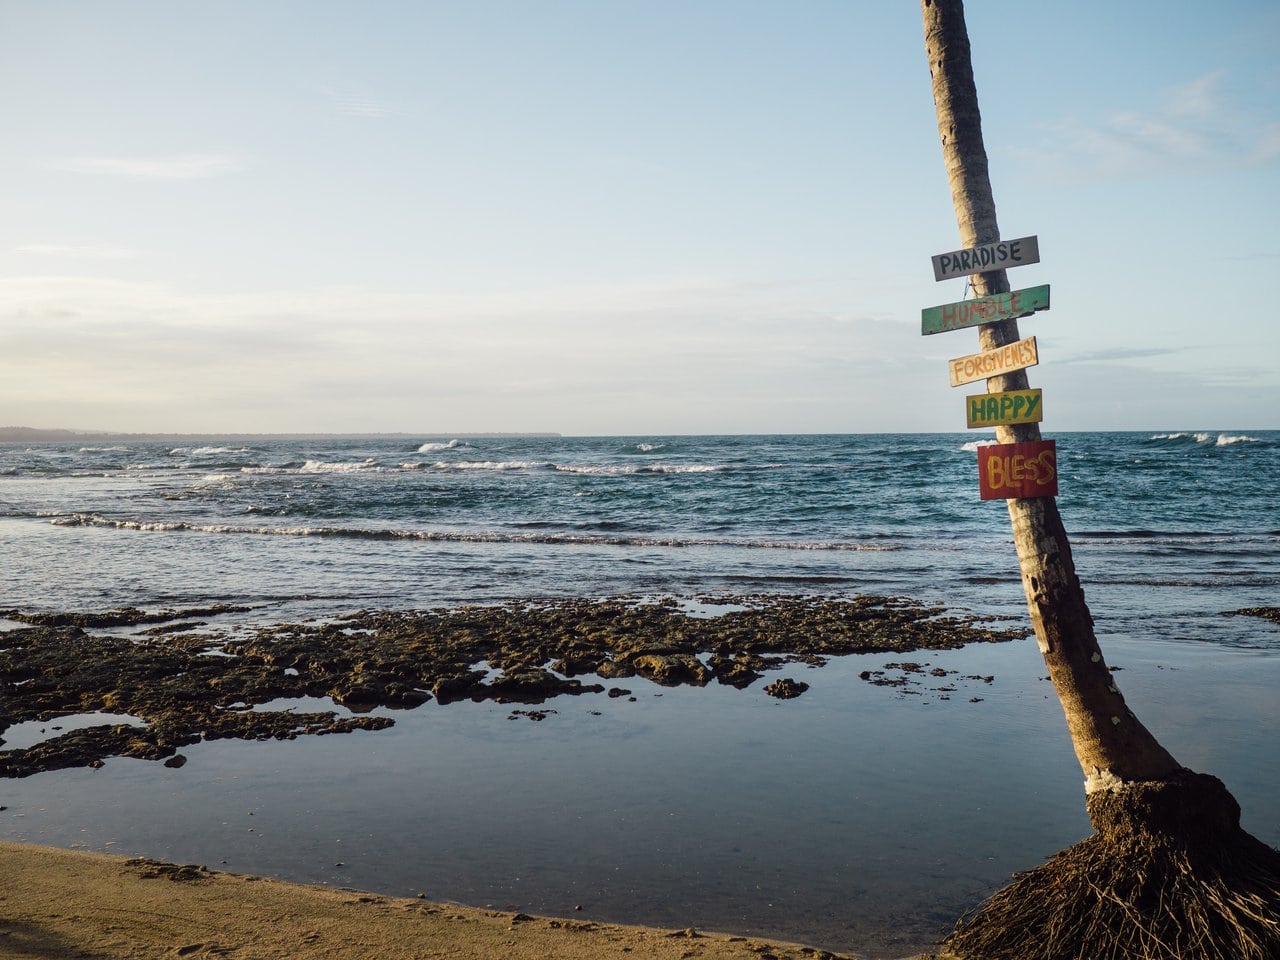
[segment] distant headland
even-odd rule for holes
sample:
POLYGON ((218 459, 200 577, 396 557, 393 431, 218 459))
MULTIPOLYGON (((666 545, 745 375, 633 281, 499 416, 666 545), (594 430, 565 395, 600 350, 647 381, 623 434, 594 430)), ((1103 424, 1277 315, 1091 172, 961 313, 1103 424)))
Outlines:
POLYGON ((178 439, 258 440, 303 439, 331 439, 377 437, 430 438, 454 438, 463 439, 486 438, 540 437, 557 438, 562 435, 555 432, 454 432, 444 431, 345 433, 256 433, 236 432, 216 433, 202 432, 130 433, 106 431, 34 428, 19 426, 0 427, 0 442, 25 442, 146 441, 164 442, 178 439))

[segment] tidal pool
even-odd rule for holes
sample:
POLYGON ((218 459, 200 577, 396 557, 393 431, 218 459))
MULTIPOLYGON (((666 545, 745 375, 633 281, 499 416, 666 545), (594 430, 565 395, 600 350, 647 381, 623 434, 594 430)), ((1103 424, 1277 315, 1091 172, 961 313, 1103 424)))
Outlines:
MULTIPOLYGON (((377 713, 396 719, 392 728, 278 742, 213 741, 184 748, 185 767, 113 757, 99 770, 73 769, 0 782, 0 838, 158 858, 246 873, 546 914, 756 934, 876 957, 898 957, 930 946, 955 918, 1020 870, 1088 834, 1079 770, 1033 640, 947 651, 918 651, 909 658, 947 674, 911 673, 904 687, 874 686, 860 675, 908 658, 887 653, 839 657, 816 669, 794 663, 778 673, 810 684, 803 696, 784 702, 765 695, 761 687, 660 687, 638 678, 612 682, 631 694, 558 697, 538 706, 545 718, 534 723, 519 704, 461 702, 377 713)), ((1280 652, 1124 639, 1103 640, 1130 705, 1182 763, 1223 778, 1243 806, 1245 827, 1269 844, 1280 844, 1280 697, 1280 652)))

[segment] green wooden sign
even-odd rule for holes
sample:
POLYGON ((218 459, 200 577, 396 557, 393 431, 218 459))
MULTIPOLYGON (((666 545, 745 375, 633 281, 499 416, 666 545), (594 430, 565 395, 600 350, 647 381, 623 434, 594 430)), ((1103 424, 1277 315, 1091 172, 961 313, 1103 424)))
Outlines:
POLYGON ((928 335, 1026 316, 1049 308, 1050 288, 1048 284, 1034 287, 922 309, 922 335, 928 335))
POLYGON ((1032 389, 966 396, 966 409, 967 425, 970 429, 1004 425, 1041 422, 1043 418, 1042 390, 1032 389))

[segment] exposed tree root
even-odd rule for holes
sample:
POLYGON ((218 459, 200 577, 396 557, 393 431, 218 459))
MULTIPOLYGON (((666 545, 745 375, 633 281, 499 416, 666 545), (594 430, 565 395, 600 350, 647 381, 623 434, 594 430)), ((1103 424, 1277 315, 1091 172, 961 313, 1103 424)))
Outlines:
POLYGON ((1016 875, 1014 882, 961 920, 943 946, 942 957, 989 960, 1278 960, 1280 956, 1280 853, 1239 828, 1239 806, 1217 778, 1185 771, 1167 781, 1134 784, 1088 798, 1095 835, 1055 855, 1038 868, 1016 875))

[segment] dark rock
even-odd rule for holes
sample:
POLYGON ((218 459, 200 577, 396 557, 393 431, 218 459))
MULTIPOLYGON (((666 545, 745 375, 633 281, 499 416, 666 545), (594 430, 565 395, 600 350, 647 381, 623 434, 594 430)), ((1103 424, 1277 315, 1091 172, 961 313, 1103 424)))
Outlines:
POLYGON ((782 678, 770 684, 764 688, 765 692, 771 696, 781 699, 791 699, 799 696, 809 688, 808 683, 798 682, 790 678, 782 678))
MULTIPOLYGON (((1027 631, 1000 631, 901 599, 881 597, 834 598, 754 596, 703 598, 733 607, 719 617, 689 617, 675 601, 647 602, 625 599, 520 602, 419 612, 365 611, 322 624, 286 623, 244 632, 202 632, 193 620, 244 608, 225 606, 151 612, 129 607, 97 613, 4 613, 27 626, 7 631, 0 655, 1 726, 97 711, 130 714, 144 725, 105 725, 68 732, 24 750, 0 750, 0 776, 22 777, 44 770, 100 765, 113 755, 179 763, 178 749, 205 739, 288 740, 301 736, 383 729, 393 720, 368 713, 378 707, 414 708, 434 697, 439 704, 471 699, 535 704, 565 694, 604 693, 602 683, 582 684, 571 675, 594 673, 608 680, 640 675, 663 685, 721 683, 742 688, 789 661, 818 666, 831 656, 856 653, 955 648, 971 642, 997 642, 1025 636, 1027 631), (361 716, 248 709, 275 699, 328 696, 361 716), (138 627, 137 636, 94 635, 99 627, 138 627)), ((884 671, 863 671, 864 681, 900 687, 921 664, 903 663, 903 678, 887 678, 884 671)), ((789 681, 775 689, 801 691, 805 685, 789 681)), ((613 696, 636 699, 619 686, 613 696)))
POLYGON ((660 684, 671 686, 686 683, 702 687, 710 680, 711 672, 694 654, 678 653, 644 653, 633 658, 631 662, 637 674, 660 684))

